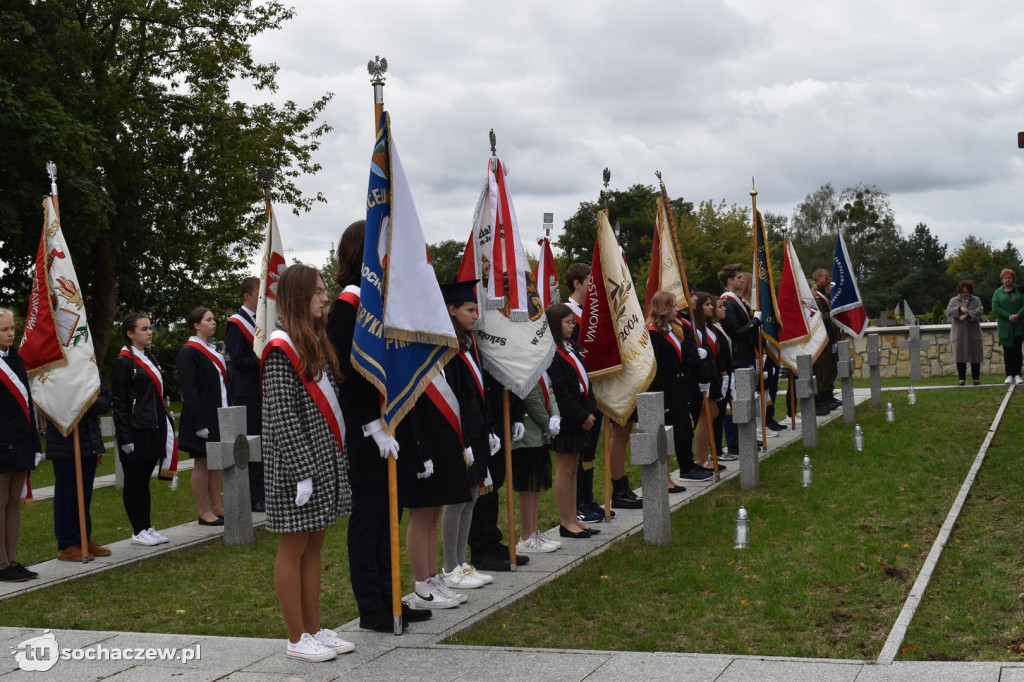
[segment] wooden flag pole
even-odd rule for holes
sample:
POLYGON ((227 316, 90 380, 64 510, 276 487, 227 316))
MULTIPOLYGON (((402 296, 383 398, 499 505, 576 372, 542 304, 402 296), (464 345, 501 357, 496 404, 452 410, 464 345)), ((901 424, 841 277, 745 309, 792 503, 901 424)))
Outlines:
POLYGON ((603 521, 607 523, 611 521, 611 493, 612 489, 611 476, 611 420, 609 416, 605 415, 603 428, 604 446, 604 503, 605 515, 603 521))
MULTIPOLYGON (((402 634, 401 565, 399 534, 397 475, 397 463, 395 457, 389 455, 387 459, 388 479, 389 534, 390 538, 392 607, 393 623, 393 632, 397 636, 402 634)), ((374 92, 374 112, 373 131, 375 138, 383 111, 383 88, 388 66, 386 60, 378 55, 375 59, 368 62, 368 68, 374 92)))
MULTIPOLYGON (((516 555, 516 543, 517 539, 514 509, 514 499, 512 461, 512 451, 510 417, 510 403, 509 392, 506 387, 502 392, 504 461, 506 473, 505 481, 506 493, 506 507, 509 538, 509 553, 510 571, 515 571, 517 566, 516 555)), ((497 490, 492 493, 497 495, 497 490)))
MULTIPOLYGON (((693 302, 677 236, 667 190, 662 178, 660 171, 654 171, 659 181, 664 206, 669 225, 669 232, 680 273, 691 324, 695 322, 693 302)), ((717 447, 715 440, 713 428, 713 419, 710 414, 710 408, 711 402, 709 396, 702 394, 709 436, 709 441, 714 473, 716 482, 720 481, 720 476, 717 447)))
POLYGON ((88 550, 88 538, 85 512, 84 489, 81 450, 79 438, 79 426, 76 424, 72 432, 76 480, 77 502, 79 521, 80 539, 80 557, 83 564, 89 562, 90 558, 88 550))

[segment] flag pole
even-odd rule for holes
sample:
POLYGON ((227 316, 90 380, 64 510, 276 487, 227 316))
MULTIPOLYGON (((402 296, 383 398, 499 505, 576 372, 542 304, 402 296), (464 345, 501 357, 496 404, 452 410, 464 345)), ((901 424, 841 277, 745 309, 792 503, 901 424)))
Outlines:
MULTIPOLYGON (((691 297, 685 266, 682 258, 681 251, 676 232, 667 190, 660 171, 655 171, 656 178, 658 178, 664 206, 669 225, 669 233, 681 278, 690 319, 691 323, 695 322, 692 295, 691 297)), ((714 473, 716 482, 720 481, 720 475, 718 459, 717 444, 714 437, 713 420, 710 414, 710 399, 708 395, 703 395, 704 411, 706 418, 714 473)))
MULTIPOLYGON (((389 525, 391 560, 391 575, 393 631, 396 636, 402 634, 402 612, 400 567, 401 563, 397 498, 397 470, 395 457, 387 456, 388 484, 389 525)), ((386 60, 378 55, 367 64, 374 92, 374 117, 373 130, 375 136, 383 111, 383 88, 388 66, 386 60)))
MULTIPOLYGON (((73 446, 76 480, 77 501, 80 537, 80 557, 83 564, 89 563, 88 542, 84 498, 84 481, 78 424, 76 423, 72 431, 73 446)), ((50 193, 55 213, 59 221, 58 194, 56 181, 57 173, 56 164, 49 160, 46 165, 46 169, 51 181, 50 193)))
MULTIPOLYGON (((764 364, 763 359, 764 355, 762 326, 758 331, 758 351, 757 364, 759 371, 760 405, 760 412, 762 429, 762 443, 766 454, 768 449, 766 432, 767 428, 766 423, 767 409, 765 394, 764 364)), ((750 194, 752 198, 753 218, 754 263, 759 263, 758 257, 757 246, 760 228, 757 217, 756 198, 758 194, 752 176, 752 187, 750 194)), ((760 291, 757 298, 758 304, 757 311, 762 310, 760 291)), ((756 267, 752 277, 757 277, 756 267)), ((761 279, 757 276, 758 288, 761 279)), ((755 283, 751 282, 752 288, 755 283)))
MULTIPOLYGON (((604 506, 605 515, 602 522, 611 523, 611 491, 612 487, 611 480, 611 420, 609 415, 605 415, 604 424, 604 506)), ((601 192, 604 208, 607 214, 609 208, 610 190, 609 188, 611 173, 609 168, 603 168, 603 188, 601 192)))

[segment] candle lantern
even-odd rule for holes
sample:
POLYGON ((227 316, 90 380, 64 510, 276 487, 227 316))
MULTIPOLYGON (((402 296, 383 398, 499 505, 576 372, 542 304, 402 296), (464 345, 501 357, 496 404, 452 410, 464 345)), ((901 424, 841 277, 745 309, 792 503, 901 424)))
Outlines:
POLYGON ((744 549, 748 547, 748 513, 742 505, 737 514, 735 522, 734 541, 734 549, 744 549))
POLYGON ((801 480, 803 488, 809 487, 812 482, 812 464, 809 455, 804 455, 802 462, 801 480))
POLYGON ((908 393, 908 405, 912 405, 916 404, 916 394, 914 388, 911 386, 908 393))
POLYGON ((895 419, 894 405, 889 401, 886 406, 886 421, 889 423, 893 423, 895 419))
POLYGON ((859 452, 863 451, 864 447, 864 436, 863 431, 859 424, 856 424, 854 432, 854 441, 855 449, 859 452))

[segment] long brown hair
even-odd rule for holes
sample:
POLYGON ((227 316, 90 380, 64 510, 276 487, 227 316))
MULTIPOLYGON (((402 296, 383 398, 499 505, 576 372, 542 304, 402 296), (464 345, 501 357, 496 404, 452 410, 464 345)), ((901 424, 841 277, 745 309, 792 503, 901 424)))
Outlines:
POLYGON ((363 255, 365 228, 365 220, 359 220, 349 225, 340 237, 336 254, 337 264, 336 283, 343 288, 350 285, 359 285, 361 280, 361 271, 363 255))
POLYGON ((562 323, 566 318, 574 315, 572 309, 567 305, 563 303, 556 303, 549 306, 545 311, 548 323, 550 329, 557 348, 564 348, 566 339, 564 338, 562 328, 562 323))
POLYGON ((670 327, 670 322, 674 316, 676 308, 676 295, 667 291, 658 291, 652 296, 646 321, 647 326, 653 326, 660 332, 664 334, 668 332, 670 327))
POLYGON ((717 298, 712 296, 708 293, 704 292, 696 292, 696 301, 694 307, 694 317, 693 322, 695 327, 703 333, 705 332, 708 324, 714 322, 713 316, 710 320, 705 316, 703 309, 704 304, 709 300, 713 301, 713 305, 717 298))
MULTIPOLYGON (((124 318, 121 324, 121 334, 126 348, 128 348, 130 353, 136 352, 128 333, 135 331, 141 319, 150 319, 147 315, 139 313, 131 313, 124 318)), ((151 353, 148 347, 142 351, 156 367, 162 371, 155 354, 151 353)), ((132 358, 134 366, 134 354, 132 358)))
POLYGON ((326 309, 320 319, 313 319, 310 313, 310 302, 316 290, 320 273, 316 268, 302 264, 294 264, 287 267, 278 282, 277 295, 277 310, 281 325, 291 338, 299 353, 299 375, 308 380, 316 380, 320 377, 324 364, 328 364, 336 379, 341 380, 342 376, 334 349, 326 334, 326 309))

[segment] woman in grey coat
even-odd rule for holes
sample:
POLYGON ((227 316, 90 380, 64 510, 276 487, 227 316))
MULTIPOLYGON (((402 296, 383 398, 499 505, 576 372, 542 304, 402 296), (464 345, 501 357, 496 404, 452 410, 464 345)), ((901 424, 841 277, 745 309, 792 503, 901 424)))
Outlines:
POLYGON ((966 278, 958 284, 959 294, 950 300, 946 310, 946 314, 951 323, 950 342, 953 360, 956 364, 960 386, 965 385, 966 375, 966 364, 970 362, 973 382, 977 386, 980 382, 980 366, 983 359, 983 341, 980 323, 983 312, 983 306, 979 297, 973 295, 974 281, 966 278))
POLYGON ((268 339, 262 354, 263 417, 262 446, 265 467, 267 530, 281 534, 274 569, 275 588, 289 637, 286 655, 320 662, 352 650, 355 646, 320 626, 321 551, 328 525, 333 524, 338 515, 350 512, 350 493, 343 451, 344 424, 337 397, 335 378, 341 376, 338 361, 326 335, 326 304, 329 300, 320 272, 309 266, 297 264, 288 267, 279 280, 277 294, 278 328, 268 339))

